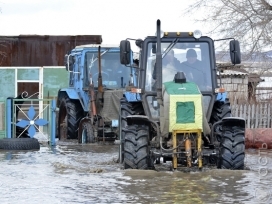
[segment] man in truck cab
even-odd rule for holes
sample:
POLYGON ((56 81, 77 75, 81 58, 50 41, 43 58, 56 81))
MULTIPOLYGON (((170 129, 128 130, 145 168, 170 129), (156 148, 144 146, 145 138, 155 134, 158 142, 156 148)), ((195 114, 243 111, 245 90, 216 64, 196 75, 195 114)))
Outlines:
POLYGON ((193 82, 197 84, 201 90, 208 90, 212 88, 207 86, 208 83, 204 65, 201 60, 199 60, 196 52, 195 49, 188 49, 186 54, 186 58, 187 60, 181 63, 180 66, 181 71, 183 71, 184 72, 186 77, 186 81, 191 82, 193 82))
POLYGON ((174 54, 174 50, 170 50, 165 56, 162 61, 162 66, 163 78, 163 82, 169 81, 173 81, 175 74, 179 71, 180 67, 180 61, 176 58, 174 54))

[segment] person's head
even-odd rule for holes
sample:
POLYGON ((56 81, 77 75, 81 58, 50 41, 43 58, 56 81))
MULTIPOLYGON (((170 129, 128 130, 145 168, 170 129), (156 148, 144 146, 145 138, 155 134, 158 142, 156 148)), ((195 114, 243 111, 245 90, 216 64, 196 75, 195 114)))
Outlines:
POLYGON ((188 63, 193 64, 197 59, 197 54, 195 50, 193 49, 189 49, 186 54, 186 56, 188 63))

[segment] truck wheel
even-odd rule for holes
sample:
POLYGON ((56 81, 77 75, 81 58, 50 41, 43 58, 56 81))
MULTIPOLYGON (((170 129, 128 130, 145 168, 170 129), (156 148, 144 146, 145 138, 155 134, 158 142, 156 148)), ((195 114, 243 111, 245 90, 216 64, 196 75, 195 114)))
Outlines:
POLYGON ((78 142, 83 144, 86 143, 94 143, 95 141, 93 128, 89 121, 87 121, 82 123, 82 129, 81 138, 79 135, 78 140, 78 142))
POLYGON ((127 124, 126 117, 129 115, 133 115, 133 111, 131 110, 132 106, 132 104, 128 102, 127 101, 125 98, 123 98, 120 100, 121 106, 120 110, 121 112, 120 116, 120 121, 121 129, 122 129, 126 128, 127 124))
POLYGON ((120 122, 122 130, 124 128, 126 128, 127 124, 126 117, 129 115, 143 115, 144 113, 143 109, 142 104, 137 102, 131 103, 130 103, 124 98, 123 97, 120 101, 121 105, 121 119, 120 117, 121 122, 120 122))
POLYGON ((210 121, 212 124, 221 120, 226 117, 230 117, 231 116, 231 112, 230 103, 229 101, 216 101, 214 104, 214 106, 212 112, 210 121))
POLYGON ((245 136, 244 138, 245 133, 244 128, 243 128, 239 126, 225 126, 223 133, 222 131, 222 136, 219 149, 219 155, 218 168, 225 169, 239 170, 244 169, 245 147, 245 136))
POLYGON ((78 137, 78 128, 80 120, 84 117, 84 112, 80 103, 78 100, 73 100, 68 98, 68 96, 65 96, 65 97, 61 99, 59 111, 58 124, 58 131, 59 139, 62 139, 66 137, 62 135, 61 134, 61 128, 65 122, 67 124, 63 127, 66 128, 65 134, 67 134, 67 139, 77 139, 78 137))
MULTIPOLYGON (((231 117, 231 110, 229 101, 216 101, 213 108, 210 120, 210 123, 213 124, 221 120, 226 117, 231 117)), ((218 141, 220 141, 220 138, 219 138, 222 132, 222 126, 220 125, 216 125, 214 131, 218 141)))
POLYGON ((40 149, 40 145, 37 139, 33 138, 3 138, 5 139, 0 139, 0 149, 11 150, 38 150, 40 149))
POLYGON ((154 167, 154 163, 150 162, 151 160, 149 155, 148 146, 148 138, 149 134, 148 127, 146 126, 142 126, 132 125, 127 127, 126 131, 125 129, 124 148, 124 168, 127 169, 145 169, 152 168, 154 167))
MULTIPOLYGON (((121 142, 121 152, 125 152, 124 151, 124 141, 125 135, 124 133, 127 127, 127 121, 126 117, 130 115, 135 115, 135 114, 139 115, 143 115, 144 113, 141 103, 133 102, 135 103, 130 103, 125 99, 127 98, 122 98, 120 101, 121 106, 120 108, 120 112, 121 112, 119 120, 120 122, 119 128, 121 129, 121 137, 119 134, 119 138, 121 142)), ((122 153, 122 159, 124 158, 122 153)))

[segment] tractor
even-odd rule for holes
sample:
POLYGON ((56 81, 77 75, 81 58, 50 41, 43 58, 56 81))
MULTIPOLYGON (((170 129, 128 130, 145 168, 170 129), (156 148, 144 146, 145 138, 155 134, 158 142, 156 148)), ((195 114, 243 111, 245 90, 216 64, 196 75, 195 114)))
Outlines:
MULTIPOLYGON (((131 69, 119 63, 120 51, 119 45, 90 44, 77 46, 67 54, 65 56, 65 67, 69 74, 69 87, 59 89, 58 94, 57 105, 58 109, 57 122, 57 136, 59 140, 72 139, 76 139, 80 143, 92 143, 102 141, 115 141, 118 137, 119 102, 125 91, 126 87, 134 87, 135 75, 133 71, 133 65, 130 65, 131 69)), ((131 52, 128 58, 133 56, 131 52)))
MULTIPOLYGON (((188 169, 201 169, 205 166, 214 166, 221 169, 244 169, 245 149, 245 119, 238 117, 232 117, 230 103, 221 81, 216 62, 216 56, 214 48, 215 41, 207 36, 202 36, 200 29, 193 32, 161 32, 161 21, 157 19, 156 36, 147 36, 144 40, 138 39, 134 42, 140 49, 138 73, 139 82, 137 88, 133 87, 128 91, 136 96, 129 98, 125 96, 120 100, 120 121, 119 125, 120 137, 119 161, 123 164, 124 169, 154 169, 156 165, 162 162, 171 164, 171 169, 183 168, 188 169), (176 61, 172 66, 165 65, 170 52, 174 54, 176 61), (186 60, 195 57, 198 62, 199 67, 190 66, 186 60)), ((241 63, 240 45, 238 41, 233 38, 228 38, 229 47, 230 59, 233 65, 241 63)), ((129 65, 131 60, 126 53, 130 53, 130 40, 121 40, 120 45, 120 64, 129 65)))

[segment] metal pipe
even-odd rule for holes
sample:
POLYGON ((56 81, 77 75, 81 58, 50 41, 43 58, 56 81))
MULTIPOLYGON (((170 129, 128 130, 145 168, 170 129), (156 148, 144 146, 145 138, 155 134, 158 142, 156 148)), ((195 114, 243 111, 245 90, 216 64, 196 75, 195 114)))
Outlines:
POLYGON ((192 157, 191 152, 191 142, 190 138, 187 137, 185 141, 185 148, 187 163, 187 167, 191 167, 191 161, 192 163, 191 155, 192 157))
POLYGON ((98 90, 101 94, 103 91, 102 76, 101 61, 101 54, 100 56, 101 51, 101 47, 99 45, 98 50, 98 61, 99 67, 98 82, 98 90))
POLYGON ((161 41, 160 37, 161 33, 161 23, 159 19, 157 21, 157 41, 156 58, 156 70, 157 88, 157 100, 160 105, 164 105, 162 103, 162 63, 161 46, 161 41))
POLYGON ((245 131, 245 148, 247 149, 251 148, 256 149, 272 149, 271 134, 272 136, 272 128, 253 128, 255 129, 246 128, 245 131))

